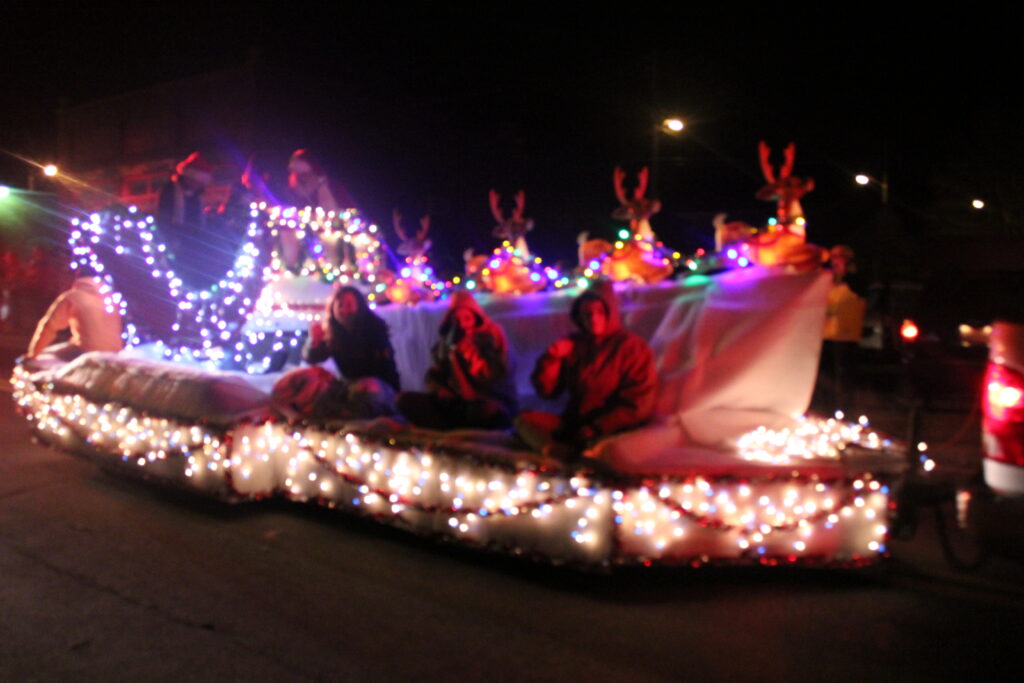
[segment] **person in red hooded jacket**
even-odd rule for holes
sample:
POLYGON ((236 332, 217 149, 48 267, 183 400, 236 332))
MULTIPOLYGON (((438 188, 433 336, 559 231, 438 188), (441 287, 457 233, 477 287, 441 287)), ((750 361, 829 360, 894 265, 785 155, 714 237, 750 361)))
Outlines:
POLYGON ((419 426, 437 429, 471 428, 502 429, 512 427, 512 416, 516 413, 517 400, 509 348, 503 329, 485 314, 469 291, 459 291, 454 294, 439 329, 439 340, 432 349, 432 364, 425 377, 428 392, 403 392, 397 399, 398 410, 411 422, 419 426))
POLYGON ((653 353, 642 338, 622 327, 617 300, 610 282, 598 281, 572 303, 571 316, 579 331, 554 342, 538 360, 531 378, 534 388, 541 397, 554 398, 566 391, 569 399, 561 416, 538 412, 523 413, 517 422, 520 435, 530 446, 547 451, 581 450, 602 437, 644 425, 653 416, 657 389, 657 378, 653 353))

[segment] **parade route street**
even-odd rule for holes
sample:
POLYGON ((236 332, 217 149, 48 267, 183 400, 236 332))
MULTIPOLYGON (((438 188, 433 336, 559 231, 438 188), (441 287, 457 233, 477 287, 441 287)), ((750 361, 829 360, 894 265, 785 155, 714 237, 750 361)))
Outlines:
POLYGON ((1024 613, 1021 565, 1000 560, 981 573, 961 575, 944 568, 931 531, 925 527, 913 542, 893 544, 895 559, 886 570, 863 573, 770 569, 630 570, 603 575, 546 567, 441 545, 336 512, 276 502, 227 506, 101 472, 94 464, 31 442, 28 424, 14 414, 9 385, 5 385, 0 418, 5 441, 0 461, 0 673, 6 680, 225 680, 431 680, 454 676, 464 680, 947 680, 1003 672, 1012 664, 1024 613))

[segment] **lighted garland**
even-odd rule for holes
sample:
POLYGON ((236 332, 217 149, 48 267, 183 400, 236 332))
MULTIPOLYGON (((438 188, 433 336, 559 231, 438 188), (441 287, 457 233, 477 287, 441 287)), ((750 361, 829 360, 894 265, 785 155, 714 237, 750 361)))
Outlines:
POLYGON ((868 450, 888 449, 894 445, 891 439, 884 438, 869 428, 869 422, 866 416, 861 416, 856 424, 843 421, 841 412, 834 418, 825 418, 801 416, 795 426, 776 430, 762 426, 743 435, 737 441, 738 454, 745 460, 780 465, 786 465, 816 459, 838 459, 844 449, 852 445, 859 446, 868 450))
MULTIPOLYGON (((541 291, 554 281, 551 276, 558 274, 555 269, 543 266, 542 258, 528 255, 506 239, 500 247, 496 247, 489 256, 479 255, 467 262, 464 287, 469 290, 488 291, 501 294, 514 293, 518 294, 541 291)), ((452 280, 452 284, 460 284, 461 278, 457 277, 452 280)))
POLYGON ((381 246, 376 225, 365 221, 353 208, 338 212, 310 207, 301 208, 294 207, 268 206, 263 202, 253 205, 253 209, 266 213, 266 227, 273 244, 270 264, 273 275, 282 276, 292 268, 298 267, 297 276, 314 276, 329 282, 363 281, 372 285, 378 278, 381 268, 381 246), (301 264, 288 264, 282 252, 280 239, 285 230, 292 232, 304 249, 300 252, 301 264))
POLYGON ((140 216, 134 206, 124 210, 111 210, 72 220, 68 239, 74 267, 90 265, 110 279, 110 272, 120 270, 124 282, 133 282, 144 273, 152 278, 161 298, 173 310, 164 320, 148 326, 139 321, 151 311, 133 309, 130 301, 120 298, 120 311, 129 319, 127 346, 155 340, 164 359, 198 362, 210 367, 238 367, 250 372, 266 372, 280 355, 297 346, 305 330, 252 331, 247 325, 255 309, 261 307, 280 316, 276 301, 262 301, 266 283, 296 276, 317 277, 327 283, 360 281, 374 287, 380 271, 380 243, 375 225, 367 223, 352 210, 336 213, 311 208, 279 207, 253 203, 249 209, 245 239, 231 267, 218 282, 205 289, 189 290, 170 263, 170 250, 162 240, 153 216, 140 216), (282 258, 281 238, 288 230, 302 246, 299 256, 298 272, 293 275, 282 258), (349 263, 344 257, 332 259, 324 245, 341 248, 354 257, 349 263))
POLYGON ((472 545, 539 549, 540 553, 570 561, 590 563, 688 559, 774 561, 822 555, 817 537, 845 533, 840 560, 857 563, 886 552, 888 486, 869 474, 824 480, 783 469, 756 477, 698 475, 645 482, 597 478, 581 473, 545 472, 543 467, 476 458, 476 465, 464 456, 463 448, 422 450, 400 439, 323 431, 314 427, 267 422, 216 429, 143 414, 118 403, 95 404, 80 396, 54 395, 32 385, 30 376, 19 368, 14 377, 15 399, 37 428, 66 444, 71 435, 138 470, 168 467, 195 487, 252 499, 276 495, 325 505, 345 507, 422 532, 439 533, 472 545))
POLYGON ((49 435, 63 446, 71 448, 75 439, 85 448, 112 455, 124 464, 136 466, 139 470, 173 464, 175 458, 184 458, 186 477, 204 479, 206 475, 216 475, 215 486, 223 485, 229 469, 225 453, 225 431, 174 418, 148 416, 126 405, 113 402, 97 403, 76 394, 57 394, 44 392, 33 386, 30 374, 17 366, 12 377, 13 394, 19 410, 40 433, 49 435))

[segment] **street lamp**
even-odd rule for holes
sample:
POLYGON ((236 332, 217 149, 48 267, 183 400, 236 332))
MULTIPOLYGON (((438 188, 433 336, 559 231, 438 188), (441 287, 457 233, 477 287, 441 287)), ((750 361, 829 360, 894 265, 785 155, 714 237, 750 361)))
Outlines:
POLYGON ((882 204, 887 206, 889 198, 889 188, 887 180, 884 175, 882 180, 877 179, 870 175, 861 173, 856 175, 854 179, 857 184, 864 186, 874 183, 880 187, 882 204))
POLYGON ((55 177, 58 173, 58 167, 54 164, 50 163, 43 166, 42 170, 44 175, 48 177, 55 177))
POLYGON ((985 207, 985 202, 980 199, 974 199, 971 204, 974 209, 980 210, 985 207))
POLYGON ((663 128, 668 132, 675 133, 681 132, 684 128, 685 124, 681 119, 675 118, 666 118, 662 123, 663 128))

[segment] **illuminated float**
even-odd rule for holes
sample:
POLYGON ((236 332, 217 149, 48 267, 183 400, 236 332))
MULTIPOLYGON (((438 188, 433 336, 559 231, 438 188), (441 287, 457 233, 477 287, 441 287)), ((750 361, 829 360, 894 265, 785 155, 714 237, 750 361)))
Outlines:
MULTIPOLYGON (((657 421, 647 427, 607 438, 576 462, 556 462, 526 450, 509 433, 477 431, 440 432, 408 428, 387 419, 357 422, 291 422, 274 409, 269 394, 277 373, 261 374, 298 344, 334 283, 360 281, 378 303, 386 297, 377 228, 352 212, 335 213, 253 205, 244 244, 224 277, 207 289, 189 292, 167 263, 169 258, 151 219, 130 211, 78 219, 70 236, 75 258, 119 279, 117 258, 132 256, 173 305, 171 317, 136 312, 132 291, 125 291, 131 348, 119 354, 89 353, 63 366, 35 371, 18 366, 11 381, 19 408, 43 440, 114 468, 230 501, 282 498, 348 510, 410 531, 475 547, 572 565, 607 567, 624 564, 792 564, 860 567, 886 555, 894 487, 905 467, 903 449, 861 422, 803 417, 815 379, 829 276, 818 270, 754 266, 672 281, 617 284, 624 324, 647 340, 657 358, 660 381, 657 421), (298 273, 287 274, 275 251, 275 238, 290 230, 310 254, 298 273), (331 245, 352 247, 352 259, 331 260, 331 245)), ((570 331, 569 308, 586 278, 558 289, 509 295, 481 293, 478 300, 490 318, 502 325, 518 361, 516 385, 525 390, 533 361, 551 341, 570 331)), ((377 312, 388 324, 405 388, 419 389, 446 302, 425 298, 416 305, 379 306, 377 312)), ((523 407, 540 407, 535 396, 522 395, 523 407)), ((525 248, 506 240, 513 257, 525 248)))

